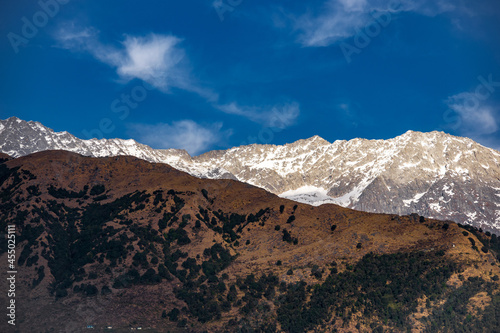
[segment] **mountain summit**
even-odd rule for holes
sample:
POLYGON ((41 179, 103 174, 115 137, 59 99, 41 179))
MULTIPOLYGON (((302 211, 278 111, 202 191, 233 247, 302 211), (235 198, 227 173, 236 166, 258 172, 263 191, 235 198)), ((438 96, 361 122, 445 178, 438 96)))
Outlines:
POLYGON ((66 150, 93 157, 130 155, 152 162, 163 163, 201 178, 223 179, 236 179, 265 189, 282 197, 313 205, 331 203, 363 211, 404 215, 414 212, 430 218, 447 219, 480 227, 486 230, 500 231, 500 153, 496 150, 485 147, 467 138, 457 137, 441 132, 425 133, 410 131, 393 139, 385 140, 354 139, 349 141, 339 140, 331 143, 317 136, 281 146, 256 144, 209 152, 193 157, 183 150, 173 149, 163 150, 155 149, 132 140, 110 139, 81 140, 66 132, 57 133, 37 122, 27 122, 14 117, 0 121, 0 151, 15 158, 43 150, 66 150))

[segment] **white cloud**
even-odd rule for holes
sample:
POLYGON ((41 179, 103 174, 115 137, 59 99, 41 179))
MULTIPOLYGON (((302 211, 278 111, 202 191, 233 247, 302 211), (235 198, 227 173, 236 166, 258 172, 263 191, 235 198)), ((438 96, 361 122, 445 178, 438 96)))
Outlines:
POLYGON ((368 17, 364 10, 364 1, 354 1, 350 3, 347 1, 339 2, 330 0, 325 5, 325 11, 321 14, 317 16, 305 15, 299 18, 296 22, 296 27, 301 33, 299 40, 304 46, 327 46, 341 40, 349 37, 355 34, 355 30, 366 25, 368 17))
POLYGON ((151 84, 161 89, 167 89, 171 86, 181 87, 186 85, 187 75, 178 65, 184 57, 184 51, 177 45, 182 41, 178 38, 173 36, 167 36, 151 34, 145 37, 135 37, 127 36, 123 44, 125 48, 123 56, 118 58, 110 64, 117 67, 117 71, 120 76, 131 79, 138 78, 151 84))
POLYGON ((217 100, 217 95, 209 90, 198 85, 192 80, 184 49, 180 45, 183 40, 173 35, 151 34, 143 36, 134 36, 126 35, 123 41, 118 46, 102 44, 99 40, 97 30, 92 28, 77 28, 73 22, 62 26, 56 35, 61 47, 74 51, 87 52, 103 63, 114 68, 121 79, 127 81, 134 79, 139 79, 144 81, 164 92, 168 92, 172 88, 178 88, 196 93, 210 101, 217 100))
POLYGON ((327 0, 324 4, 320 14, 305 14, 295 19, 295 29, 300 32, 299 41, 303 46, 314 47, 328 46, 343 40, 356 35, 360 30, 374 22, 381 16, 385 16, 384 21, 390 20, 392 15, 401 12, 415 12, 423 15, 432 16, 445 12, 454 10, 455 6, 448 0, 439 0, 437 1, 425 0, 327 0))
MULTIPOLYGON (((67 23, 61 26, 55 37, 61 47, 72 51, 89 53, 97 60, 115 69, 118 76, 126 82, 135 79, 139 79, 164 92, 170 92, 173 87, 197 94, 204 99, 217 110, 230 114, 238 115, 268 127, 283 128, 290 126, 294 123, 300 112, 298 104, 294 103, 264 107, 242 107, 235 103, 221 105, 218 94, 198 84, 193 81, 186 53, 181 46, 183 40, 173 35, 150 34, 143 36, 135 36, 125 35, 123 40, 115 45, 101 43, 99 39, 99 32, 93 28, 84 28, 78 27, 73 23, 67 23)), ((169 124, 154 125, 134 125, 134 130, 145 143, 160 147, 169 148, 174 147, 186 149, 191 153, 197 153, 205 149, 227 134, 217 133, 221 126, 203 127, 191 121, 186 120, 169 124)))
POLYGON ((497 120, 498 116, 496 110, 491 106, 487 104, 483 96, 474 92, 464 92, 451 96, 446 100, 448 107, 459 115, 459 121, 456 125, 457 129, 461 134, 472 138, 479 139, 483 137, 494 133, 498 131, 498 124, 497 120))
POLYGON ((222 123, 217 123, 205 126, 199 124, 191 120, 182 120, 168 124, 162 123, 153 125, 141 124, 134 124, 130 126, 131 131, 139 142, 146 144, 158 149, 167 149, 169 148, 184 149, 193 156, 203 152, 231 135, 231 131, 221 131, 222 123))
POLYGON ((252 121, 268 127, 283 129, 294 124, 297 118, 300 114, 300 109, 299 104, 295 102, 267 107, 256 107, 240 106, 233 102, 233 103, 222 105, 217 105, 216 108, 228 114, 232 114, 245 117, 252 121))

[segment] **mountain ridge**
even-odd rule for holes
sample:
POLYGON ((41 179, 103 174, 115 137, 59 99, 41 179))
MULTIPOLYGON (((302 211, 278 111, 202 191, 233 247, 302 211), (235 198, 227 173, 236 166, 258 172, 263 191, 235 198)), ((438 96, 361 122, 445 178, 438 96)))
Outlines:
POLYGON ((51 149, 63 149, 94 157, 106 156, 129 155, 157 163, 166 163, 176 168, 201 178, 222 179, 236 179, 265 189, 273 193, 296 201, 315 205, 331 203, 363 211, 404 215, 415 212, 431 218, 446 219, 473 225, 492 231, 500 231, 500 153, 493 149, 485 147, 468 138, 459 137, 436 131, 425 133, 410 130, 398 137, 386 140, 370 140, 366 139, 338 140, 331 143, 316 135, 310 138, 283 145, 265 145, 255 144, 207 152, 197 156, 191 156, 185 151, 176 149, 156 150, 132 140, 110 139, 81 140, 66 132, 57 133, 36 122, 26 122, 17 118, 0 121, 0 150, 14 157, 36 151, 51 149), (19 140, 14 134, 21 133, 19 140))
MULTIPOLYGON (((83 331, 90 325, 101 331, 110 326, 119 331, 142 328, 154 331, 231 332, 241 331, 288 332, 329 331, 346 332, 428 330, 439 327, 455 330, 463 323, 470 331, 484 330, 493 332, 498 326, 498 317, 493 314, 500 308, 498 275, 500 275, 498 237, 453 223, 420 217, 365 213, 334 205, 311 206, 284 199, 255 186, 229 179, 217 180, 197 178, 163 163, 152 163, 130 156, 92 158, 59 150, 39 152, 0 163, 0 227, 16 225, 17 261, 16 291, 18 311, 17 328, 22 331, 83 331), (477 307, 474 296, 480 292, 484 295, 482 307, 477 307), (470 313, 475 319, 465 320, 470 313)), ((1 238, 0 259, 7 261, 7 238, 1 238)))

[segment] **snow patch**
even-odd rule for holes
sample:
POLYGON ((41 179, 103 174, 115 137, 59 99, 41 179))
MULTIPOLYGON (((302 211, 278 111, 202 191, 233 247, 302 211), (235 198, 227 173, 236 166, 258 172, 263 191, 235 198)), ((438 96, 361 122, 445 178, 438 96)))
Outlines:
POLYGON ((451 183, 451 187, 448 185, 444 185, 443 188, 443 192, 444 192, 449 196, 453 196, 454 194, 454 192, 452 188, 454 185, 455 184, 451 183))
POLYGON ((400 169, 413 168, 421 164, 421 161, 414 163, 410 163, 408 162, 400 165, 399 168, 400 169))
POLYGON ((441 213, 441 210, 442 208, 439 203, 430 203, 429 205, 430 209, 436 212, 441 213))
POLYGON ((358 201, 360 196, 366 188, 372 181, 365 179, 359 183, 359 185, 353 188, 350 192, 338 197, 332 197, 327 195, 328 190, 320 187, 310 186, 304 186, 294 190, 289 190, 278 195, 280 197, 316 206, 329 203, 336 204, 345 207, 351 206, 358 201))
POLYGON ((415 203, 417 203, 420 199, 421 198, 427 193, 427 191, 425 192, 419 193, 415 195, 412 199, 407 200, 403 200, 403 202, 405 205, 406 206, 410 206, 410 204, 415 203))
POLYGON ((471 220, 475 220, 477 217, 477 212, 468 212, 464 214, 471 220))
POLYGON ((294 190, 290 190, 279 194, 279 198, 280 197, 303 203, 312 205, 317 206, 328 203, 337 203, 334 198, 327 195, 328 190, 320 187, 310 186, 304 186, 294 190))

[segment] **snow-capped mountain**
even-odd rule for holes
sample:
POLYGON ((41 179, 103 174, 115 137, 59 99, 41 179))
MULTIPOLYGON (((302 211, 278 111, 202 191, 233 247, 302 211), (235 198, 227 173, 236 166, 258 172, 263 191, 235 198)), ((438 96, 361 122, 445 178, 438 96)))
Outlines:
MULTIPOLYGON (((110 139, 98 139, 82 140, 67 132, 55 132, 38 122, 21 120, 16 117, 12 117, 6 120, 0 120, 0 152, 4 152, 14 158, 45 150, 64 150, 74 152, 85 156, 102 157, 128 155, 156 163, 167 163, 176 168, 198 177, 209 178, 226 178, 224 172, 218 172, 218 168, 205 168, 195 163, 192 158, 185 150, 175 149, 153 149, 146 145, 138 143, 134 140, 110 139)), ((228 173, 227 178, 233 178, 228 173)))
POLYGON ((470 139, 452 136, 441 132, 420 133, 411 131, 391 140, 374 140, 356 139, 330 143, 317 136, 281 146, 256 144, 232 148, 224 151, 213 151, 194 157, 180 149, 157 150, 130 140, 113 139, 109 140, 81 140, 66 132, 57 133, 37 122, 26 122, 13 117, 6 120, 0 120, 0 151, 16 157, 47 149, 60 149, 97 157, 123 155, 130 155, 153 162, 166 163, 176 168, 201 178, 233 178, 265 189, 282 197, 314 205, 333 203, 346 207, 371 212, 402 214, 418 213, 423 216, 473 224, 486 230, 500 232, 500 152, 483 146, 470 139))

